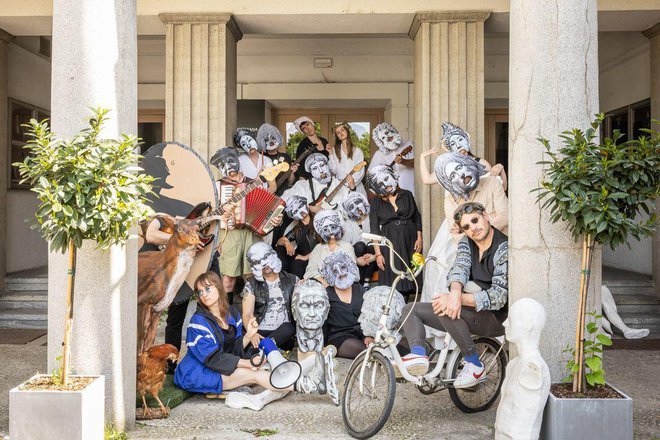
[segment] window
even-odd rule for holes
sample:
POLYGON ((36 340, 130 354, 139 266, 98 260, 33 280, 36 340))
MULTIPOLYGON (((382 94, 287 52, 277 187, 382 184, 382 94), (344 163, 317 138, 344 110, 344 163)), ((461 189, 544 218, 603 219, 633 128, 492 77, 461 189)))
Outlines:
POLYGON ((9 164, 10 168, 10 173, 9 188, 14 189, 19 188, 26 189, 30 186, 20 184, 20 176, 17 168, 10 165, 16 162, 22 162, 29 152, 22 147, 28 142, 29 138, 27 134, 28 128, 22 125, 29 123, 32 118, 41 121, 50 117, 49 111, 37 107, 29 104, 12 99, 9 100, 10 122, 10 160, 9 164))
POLYGON ((606 117, 601 128, 601 137, 612 137, 614 130, 619 130, 623 135, 618 142, 624 142, 628 140, 635 139, 645 134, 641 129, 649 129, 651 125, 651 117, 650 98, 630 105, 617 109, 606 114, 606 117))

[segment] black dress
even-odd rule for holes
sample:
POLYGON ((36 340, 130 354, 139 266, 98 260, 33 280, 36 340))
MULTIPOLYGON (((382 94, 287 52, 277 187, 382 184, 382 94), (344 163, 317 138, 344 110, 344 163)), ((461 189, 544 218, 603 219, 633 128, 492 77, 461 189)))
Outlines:
MULTIPOLYGON (((397 212, 389 201, 378 198, 373 199, 371 203, 370 224, 372 233, 384 236, 392 242, 395 250, 409 266, 411 262, 418 231, 422 232, 422 219, 414 198, 411 192, 400 188, 396 198, 397 212)), ((389 249, 383 245, 379 247, 385 258, 385 271, 379 270, 379 285, 391 286, 396 276, 390 267, 389 254, 389 249)), ((415 285, 412 281, 401 280, 396 289, 403 294, 414 293, 415 285)), ((406 269, 403 263, 395 256, 395 267, 400 270, 406 269)))
MULTIPOLYGON (((319 152, 329 158, 329 152, 325 149, 328 143, 327 139, 319 136, 324 150, 320 151, 313 145, 309 138, 305 137, 299 144, 296 151, 296 159, 307 150, 314 147, 315 151, 313 152, 319 152)), ((304 161, 299 165, 300 166, 297 172, 296 171, 297 180, 301 179, 307 179, 307 180, 311 178, 311 174, 305 170, 304 161)))
POLYGON ((289 256, 286 252, 286 248, 281 245, 276 245, 276 251, 283 264, 283 270, 298 276, 298 278, 303 279, 308 264, 308 260, 295 259, 296 255, 304 256, 309 255, 318 243, 315 237, 312 223, 305 225, 299 223, 298 227, 294 226, 294 228, 286 234, 286 238, 291 242, 296 242, 296 250, 294 256, 289 256))
POLYGON ((352 290, 351 303, 349 304, 342 301, 337 294, 334 287, 330 286, 326 288, 330 305, 330 309, 324 326, 326 342, 326 345, 330 344, 339 349, 343 342, 351 338, 363 340, 364 336, 358 321, 363 303, 363 297, 364 289, 359 283, 353 283, 352 290))

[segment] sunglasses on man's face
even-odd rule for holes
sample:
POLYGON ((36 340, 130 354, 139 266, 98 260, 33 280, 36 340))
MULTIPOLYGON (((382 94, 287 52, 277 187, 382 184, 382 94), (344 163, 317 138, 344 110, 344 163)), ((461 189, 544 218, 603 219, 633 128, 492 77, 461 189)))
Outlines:
POLYGON ((473 217, 468 224, 461 225, 461 229, 464 231, 466 231, 470 228, 470 224, 477 224, 479 220, 479 217, 473 217))

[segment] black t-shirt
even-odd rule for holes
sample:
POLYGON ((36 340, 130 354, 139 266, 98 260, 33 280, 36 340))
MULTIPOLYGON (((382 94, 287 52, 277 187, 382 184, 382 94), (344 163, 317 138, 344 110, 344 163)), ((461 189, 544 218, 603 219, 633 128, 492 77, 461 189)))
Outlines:
POLYGON ((351 334, 362 334, 358 319, 361 313, 361 309, 363 304, 363 287, 355 282, 352 287, 352 295, 350 304, 343 302, 338 296, 333 285, 326 288, 330 305, 329 313, 325 325, 325 331, 328 342, 340 336, 351 334))
MULTIPOLYGON (((329 158, 329 154, 325 148, 328 143, 327 139, 320 137, 319 138, 321 141, 323 146, 323 150, 319 151, 312 143, 309 138, 305 137, 300 143, 297 148, 296 153, 296 158, 300 156, 303 152, 311 148, 315 148, 317 150, 314 152, 318 152, 329 158)), ((304 161, 300 165, 300 166, 296 174, 298 180, 302 178, 306 179, 310 179, 312 175, 305 170, 304 161)))

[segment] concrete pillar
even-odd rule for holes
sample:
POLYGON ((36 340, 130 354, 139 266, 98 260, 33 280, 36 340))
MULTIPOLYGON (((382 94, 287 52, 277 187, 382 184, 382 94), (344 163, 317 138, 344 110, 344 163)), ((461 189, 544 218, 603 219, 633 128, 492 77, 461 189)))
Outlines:
MULTIPOLYGON (((542 175, 542 166, 536 163, 544 158, 544 149, 537 137, 547 137, 555 147, 559 145, 559 133, 577 127, 586 129, 599 109, 598 94, 598 50, 597 1, 560 0, 553 2, 510 0, 510 44, 509 97, 510 108, 509 181, 510 214, 509 303, 524 297, 534 298, 544 305, 547 315, 544 336, 541 341, 541 351, 549 366, 553 382, 559 381, 567 375, 561 351, 568 345, 574 346, 581 258, 581 243, 575 243, 563 223, 551 224, 547 211, 540 212, 535 193, 529 191, 539 186, 542 175)), ((595 249, 587 311, 600 308, 601 271, 600 249, 595 249)))
POLYGON ((233 132, 236 127, 236 110, 237 76, 236 44, 243 37, 240 29, 230 14, 163 13, 158 16, 166 25, 166 139, 191 146, 203 157, 207 159, 222 145, 231 145, 233 132))
MULTIPOLYGON (((459 11, 455 12, 417 12, 408 35, 415 41, 415 65, 414 98, 415 119, 414 130, 415 157, 439 142, 442 121, 450 121, 462 127, 470 134, 473 147, 476 155, 483 156, 484 147, 484 22, 490 15, 489 11, 459 11)), ((416 196, 423 219, 423 233, 425 249, 429 248, 437 230, 444 219, 444 190, 438 185, 423 185, 417 173, 416 180, 416 196)))
MULTIPOLYGON (((660 121, 660 23, 658 23, 643 33, 646 37, 650 39, 651 91, 651 119, 660 121)), ((660 297, 660 232, 656 231, 652 244, 652 274, 654 282, 654 291, 656 296, 660 297)), ((656 203, 656 211, 660 216, 660 198, 656 203)), ((660 132, 660 127, 656 124, 653 129, 660 132)))
POLYGON ((8 114, 8 46, 14 38, 14 36, 0 29, 0 171, 0 281, 0 292, 4 291, 5 287, 6 263, 7 210, 8 167, 10 155, 9 151, 8 114))
MULTIPOLYGON (((60 137, 69 137, 85 127, 89 112, 88 107, 105 107, 112 110, 102 136, 117 137, 122 133, 137 134, 137 57, 136 0, 117 0, 102 2, 91 2, 84 0, 54 0, 53 5, 52 86, 51 105, 53 131, 60 137)), ((73 342, 72 347, 72 371, 77 374, 105 374, 106 391, 106 419, 120 429, 128 429, 133 426, 135 417, 137 286, 137 242, 132 238, 125 247, 114 247, 108 251, 97 251, 94 243, 85 242, 79 251, 76 275, 73 342)), ((55 358, 61 354, 63 341, 67 266, 67 255, 49 253, 48 316, 48 371, 60 366, 55 358)))

